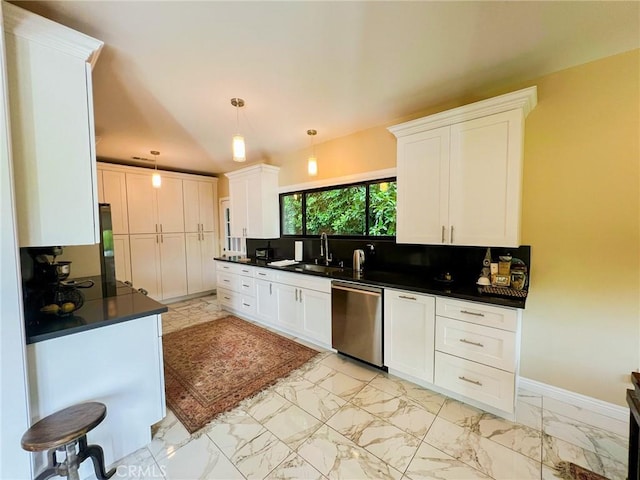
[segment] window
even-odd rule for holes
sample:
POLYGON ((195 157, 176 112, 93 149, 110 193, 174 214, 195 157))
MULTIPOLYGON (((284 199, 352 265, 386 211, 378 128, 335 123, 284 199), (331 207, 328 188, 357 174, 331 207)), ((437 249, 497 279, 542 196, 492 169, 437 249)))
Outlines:
POLYGON ((396 228, 396 182, 394 178, 359 183, 290 193, 280 195, 281 225, 281 235, 315 236, 325 233, 336 236, 381 237, 395 236, 396 228))

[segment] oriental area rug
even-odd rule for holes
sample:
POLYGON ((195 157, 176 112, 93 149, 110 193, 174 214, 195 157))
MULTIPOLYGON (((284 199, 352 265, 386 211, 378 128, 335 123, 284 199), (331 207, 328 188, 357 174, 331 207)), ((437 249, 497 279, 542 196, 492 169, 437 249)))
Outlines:
POLYGON ((607 478, 570 462, 560 462, 556 465, 557 475, 564 480, 607 480, 607 478))
POLYGON ((207 424, 217 415, 231 409, 244 399, 252 396, 303 364, 319 352, 233 316, 229 316, 190 327, 165 335, 163 341, 166 400, 169 407, 189 432, 193 433, 207 424))

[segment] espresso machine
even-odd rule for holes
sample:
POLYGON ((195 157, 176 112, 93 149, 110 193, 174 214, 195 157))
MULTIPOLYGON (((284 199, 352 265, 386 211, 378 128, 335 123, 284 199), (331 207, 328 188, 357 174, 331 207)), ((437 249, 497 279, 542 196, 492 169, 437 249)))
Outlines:
POLYGON ((70 274, 71 261, 56 261, 56 257, 60 256, 63 252, 62 247, 58 246, 51 247, 30 247, 21 249, 21 257, 24 292, 24 300, 25 312, 29 317, 39 312, 60 315, 69 314, 81 307, 84 302, 84 295, 72 284, 68 284, 64 282, 70 274))

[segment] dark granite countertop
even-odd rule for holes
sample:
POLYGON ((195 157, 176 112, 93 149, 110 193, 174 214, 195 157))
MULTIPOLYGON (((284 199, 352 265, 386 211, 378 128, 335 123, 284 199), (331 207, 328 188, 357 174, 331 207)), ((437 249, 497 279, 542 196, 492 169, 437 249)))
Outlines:
POLYGON ((303 270, 293 265, 285 267, 278 267, 267 264, 272 261, 257 260, 251 257, 231 256, 215 257, 216 260, 275 269, 277 270, 319 276, 336 280, 346 280, 389 288, 393 288, 472 301, 501 306, 524 309, 526 298, 515 298, 491 295, 479 292, 478 288, 474 283, 468 284, 455 281, 449 284, 443 284, 430 277, 414 273, 383 271, 365 271, 359 274, 349 268, 345 268, 340 271, 329 273, 315 272, 303 270))
POLYGON ((60 316, 36 312, 30 312, 28 308, 25 309, 26 337, 27 344, 35 343, 127 321, 147 316, 165 312, 169 309, 164 305, 142 294, 123 283, 118 282, 115 296, 103 297, 101 280, 100 276, 81 278, 75 281, 93 280, 94 286, 81 290, 85 300, 81 308, 67 316, 60 316))

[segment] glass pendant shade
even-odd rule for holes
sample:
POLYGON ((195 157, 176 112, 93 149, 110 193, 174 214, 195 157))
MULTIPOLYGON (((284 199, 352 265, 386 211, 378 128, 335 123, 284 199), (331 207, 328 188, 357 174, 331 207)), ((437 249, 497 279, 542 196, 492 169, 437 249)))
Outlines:
POLYGON ((160 188, 162 183, 162 180, 160 174, 156 172, 152 176, 152 186, 155 188, 160 188))
POLYGON ((244 137, 238 134, 233 137, 232 150, 233 148, 233 160, 237 162, 243 162, 246 160, 245 147, 244 137))
POLYGON ((314 156, 310 156, 308 159, 308 175, 311 176, 316 176, 318 172, 317 158, 314 156))

